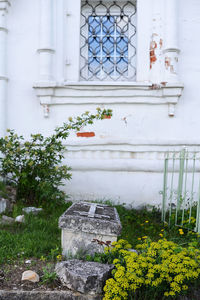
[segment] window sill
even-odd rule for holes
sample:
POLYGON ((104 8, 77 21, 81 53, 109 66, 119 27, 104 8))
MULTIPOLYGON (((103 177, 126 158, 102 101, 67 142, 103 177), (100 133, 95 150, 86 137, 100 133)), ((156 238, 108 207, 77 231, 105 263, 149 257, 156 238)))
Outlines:
POLYGON ((168 104, 169 108, 169 117, 174 115, 175 104, 177 104, 179 98, 182 94, 183 88, 183 84, 179 83, 168 83, 154 84, 147 82, 83 82, 66 82, 62 83, 50 82, 38 82, 34 84, 34 87, 41 104, 46 108, 45 116, 48 116, 49 105, 78 104, 129 104, 151 104, 153 105, 168 104))

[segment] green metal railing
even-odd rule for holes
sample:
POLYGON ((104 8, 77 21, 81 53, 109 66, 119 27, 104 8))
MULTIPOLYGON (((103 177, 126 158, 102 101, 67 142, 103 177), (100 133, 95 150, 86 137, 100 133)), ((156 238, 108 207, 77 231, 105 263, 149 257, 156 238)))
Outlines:
POLYGON ((175 224, 173 225, 184 227, 197 232, 200 233, 200 164, 200 152, 188 152, 188 150, 184 148, 181 152, 168 152, 165 159, 164 166, 164 175, 162 197, 162 221, 166 222, 170 225, 175 224))

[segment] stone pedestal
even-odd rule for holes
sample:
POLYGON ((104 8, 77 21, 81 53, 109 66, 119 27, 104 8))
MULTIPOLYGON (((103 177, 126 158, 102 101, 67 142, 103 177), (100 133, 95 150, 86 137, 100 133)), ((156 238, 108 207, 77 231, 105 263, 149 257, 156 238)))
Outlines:
POLYGON ((93 241, 94 239, 105 242, 110 241, 111 243, 116 240, 121 231, 121 225, 118 214, 115 208, 104 205, 82 202, 78 203, 74 203, 60 218, 59 221, 59 226, 62 231, 62 242, 63 255, 67 256, 79 254, 93 254, 96 252, 103 252, 105 246, 93 241))

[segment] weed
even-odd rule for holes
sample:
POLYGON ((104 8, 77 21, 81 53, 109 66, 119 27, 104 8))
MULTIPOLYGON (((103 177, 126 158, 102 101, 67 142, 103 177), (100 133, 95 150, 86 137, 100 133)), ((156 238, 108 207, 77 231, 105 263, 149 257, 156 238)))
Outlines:
POLYGON ((57 275, 55 271, 54 270, 54 265, 52 264, 46 264, 48 265, 41 270, 43 270, 43 274, 41 278, 41 284, 45 284, 50 285, 54 284, 57 278, 57 275))

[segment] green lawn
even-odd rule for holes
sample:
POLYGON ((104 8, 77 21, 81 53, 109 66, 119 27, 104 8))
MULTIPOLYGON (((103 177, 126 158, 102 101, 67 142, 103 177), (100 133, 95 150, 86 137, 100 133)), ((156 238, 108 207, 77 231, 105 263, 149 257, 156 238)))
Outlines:
MULTIPOLYGON (((0 264, 4 263, 8 263, 21 258, 21 259, 33 257, 39 258, 43 257, 50 260, 56 259, 54 258, 61 253, 61 233, 58 227, 58 219, 63 212, 72 204, 68 203, 53 209, 47 209, 38 215, 26 215, 26 219, 25 224, 17 224, 6 226, 0 226, 0 264)), ((180 231, 180 228, 174 226, 170 228, 166 225, 162 224, 160 212, 154 208, 151 213, 145 209, 138 210, 132 209, 127 209, 121 205, 116 206, 120 217, 123 229, 120 237, 129 241, 134 248, 138 244, 139 244, 147 238, 149 238, 154 241, 164 238, 171 240, 183 246, 187 246, 188 242, 192 242, 197 249, 200 245, 200 239, 198 235, 191 231, 186 230, 180 231)), ((15 217, 22 213, 22 206, 19 205, 14 207, 13 213, 9 215, 15 217)))

